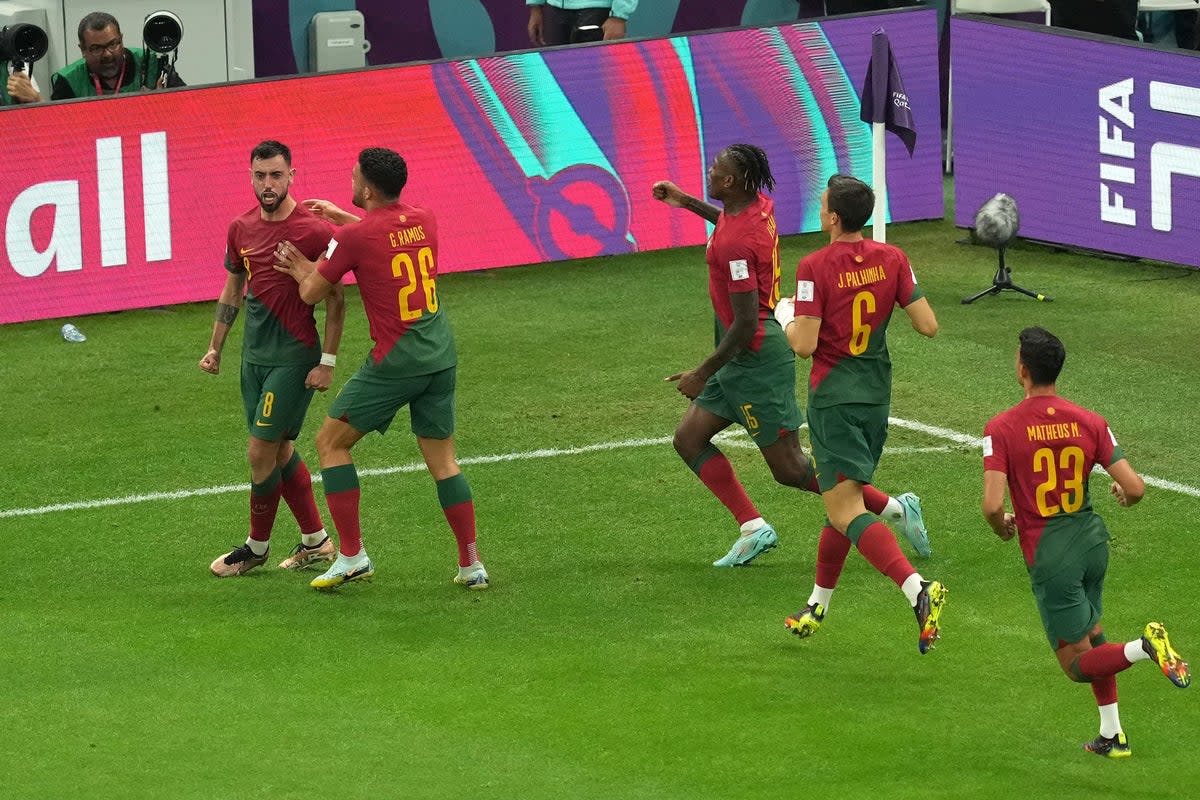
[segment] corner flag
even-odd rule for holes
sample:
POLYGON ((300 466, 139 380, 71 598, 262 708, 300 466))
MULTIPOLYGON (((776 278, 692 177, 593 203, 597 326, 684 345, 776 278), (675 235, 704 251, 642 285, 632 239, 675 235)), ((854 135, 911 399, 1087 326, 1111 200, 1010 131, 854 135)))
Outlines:
POLYGON ((874 32, 872 38, 872 54, 862 92, 861 120, 870 123, 884 123, 887 130, 897 135, 905 144, 911 157, 916 143, 916 133, 911 110, 896 61, 891 49, 889 39, 882 28, 874 32))
POLYGON ((887 195, 885 130, 895 133, 904 142, 911 158, 916 142, 916 132, 908 99, 887 35, 882 28, 874 32, 872 38, 872 53, 861 95, 860 120, 872 124, 873 144, 873 168, 872 183, 875 196, 875 206, 872 218, 872 238, 880 242, 886 242, 887 195))

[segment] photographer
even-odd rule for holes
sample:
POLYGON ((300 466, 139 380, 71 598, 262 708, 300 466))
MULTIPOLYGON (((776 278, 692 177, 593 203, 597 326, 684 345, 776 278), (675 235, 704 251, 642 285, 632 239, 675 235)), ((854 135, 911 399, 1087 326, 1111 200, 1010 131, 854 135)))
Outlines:
POLYGON ((119 24, 112 15, 102 12, 92 12, 81 20, 78 27, 79 47, 84 57, 53 74, 51 100, 79 97, 98 96, 185 85, 173 68, 163 73, 158 59, 139 48, 125 48, 119 24))

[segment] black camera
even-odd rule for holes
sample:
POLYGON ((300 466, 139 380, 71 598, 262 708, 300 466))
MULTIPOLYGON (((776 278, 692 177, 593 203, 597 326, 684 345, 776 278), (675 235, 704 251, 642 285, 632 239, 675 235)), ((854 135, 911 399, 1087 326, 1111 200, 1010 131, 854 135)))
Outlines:
POLYGON ((149 74, 150 57, 148 52, 142 63, 141 83, 146 88, 153 88, 171 85, 171 81, 175 73, 174 64, 178 57, 178 48, 183 38, 183 27, 180 18, 170 11, 161 10, 150 13, 145 19, 143 29, 143 41, 145 49, 155 54, 158 70, 158 77, 154 87, 150 85, 149 74))
POLYGON ((178 16, 169 11, 161 10, 153 12, 146 17, 143 29, 143 41, 148 49, 160 55, 169 54, 178 48, 183 36, 183 28, 182 23, 178 16))
POLYGON ((10 62, 16 67, 15 71, 22 71, 27 67, 45 56, 48 50, 48 38, 46 32, 36 25, 20 23, 15 25, 0 27, 0 61, 10 62))

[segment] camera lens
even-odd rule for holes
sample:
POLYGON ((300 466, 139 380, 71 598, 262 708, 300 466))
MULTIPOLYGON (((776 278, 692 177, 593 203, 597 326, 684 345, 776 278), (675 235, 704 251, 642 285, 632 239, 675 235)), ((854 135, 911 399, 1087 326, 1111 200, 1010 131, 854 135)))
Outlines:
POLYGON ((169 53, 177 48, 182 40, 183 28, 180 19, 170 11, 156 11, 147 16, 143 30, 143 39, 148 49, 160 54, 169 53))
POLYGON ((0 32, 0 59, 14 61, 34 62, 44 57, 48 49, 48 38, 46 32, 36 25, 21 23, 10 27, 6 26, 0 32))

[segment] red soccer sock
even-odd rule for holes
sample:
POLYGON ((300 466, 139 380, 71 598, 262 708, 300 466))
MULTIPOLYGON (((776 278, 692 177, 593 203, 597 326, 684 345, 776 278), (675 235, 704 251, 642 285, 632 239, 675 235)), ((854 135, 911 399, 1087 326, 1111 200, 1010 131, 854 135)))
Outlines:
POLYGON ((269 541, 274 522, 276 517, 282 489, 279 469, 275 468, 263 483, 252 483, 250 495, 250 538, 257 541, 269 541))
POLYGON ((447 478, 436 481, 439 502, 455 537, 458 549, 458 562, 460 567, 466 567, 478 560, 476 541, 476 524, 475 511, 471 492, 465 476, 461 472, 447 478))
MULTIPOLYGON (((1124 644, 1106 643, 1095 647, 1082 654, 1078 659, 1078 671, 1080 675, 1093 681, 1094 686, 1099 679, 1112 676, 1130 667, 1132 663, 1125 657, 1124 644)), ((1113 688, 1115 700, 1115 682, 1113 688)))
POLYGON ((282 495, 299 526, 301 533, 310 535, 324 528, 312 489, 311 475, 305 463, 296 452, 290 462, 282 469, 282 495))
POLYGON ((339 539, 339 549, 342 555, 350 557, 358 554, 362 548, 359 510, 360 492, 359 488, 335 493, 327 493, 326 498, 339 539))
POLYGON ((1106 706, 1117 702, 1117 684, 1115 675, 1109 675, 1095 679, 1091 683, 1091 687, 1098 706, 1106 706))
POLYGON ((831 526, 827 526, 822 529, 818 547, 815 580, 815 585, 827 589, 832 589, 836 587, 851 545, 850 540, 831 526))
MULTIPOLYGON (((864 557, 879 571, 894 581, 898 586, 903 587, 904 581, 916 572, 901 551, 891 530, 878 520, 873 520, 861 530, 856 545, 864 557)), ((853 540, 853 530, 869 517, 863 515, 851 523, 847 533, 853 540)))
POLYGON ((728 459, 719 451, 710 445, 711 453, 702 454, 703 462, 697 467, 693 467, 700 479, 706 486, 732 514, 739 525, 761 516, 741 485, 728 459))
POLYGON ((458 563, 460 567, 466 567, 478 560, 476 537, 476 524, 473 500, 468 501, 442 509, 455 537, 458 550, 458 563))
POLYGON ((877 516, 881 515, 885 509, 890 499, 889 495, 884 493, 870 484, 864 484, 862 492, 864 504, 867 510, 877 516))
POLYGON ((355 467, 352 463, 322 469, 322 475, 328 507, 339 538, 339 550, 342 555, 352 557, 360 553, 362 549, 359 508, 360 500, 360 490, 355 467))

